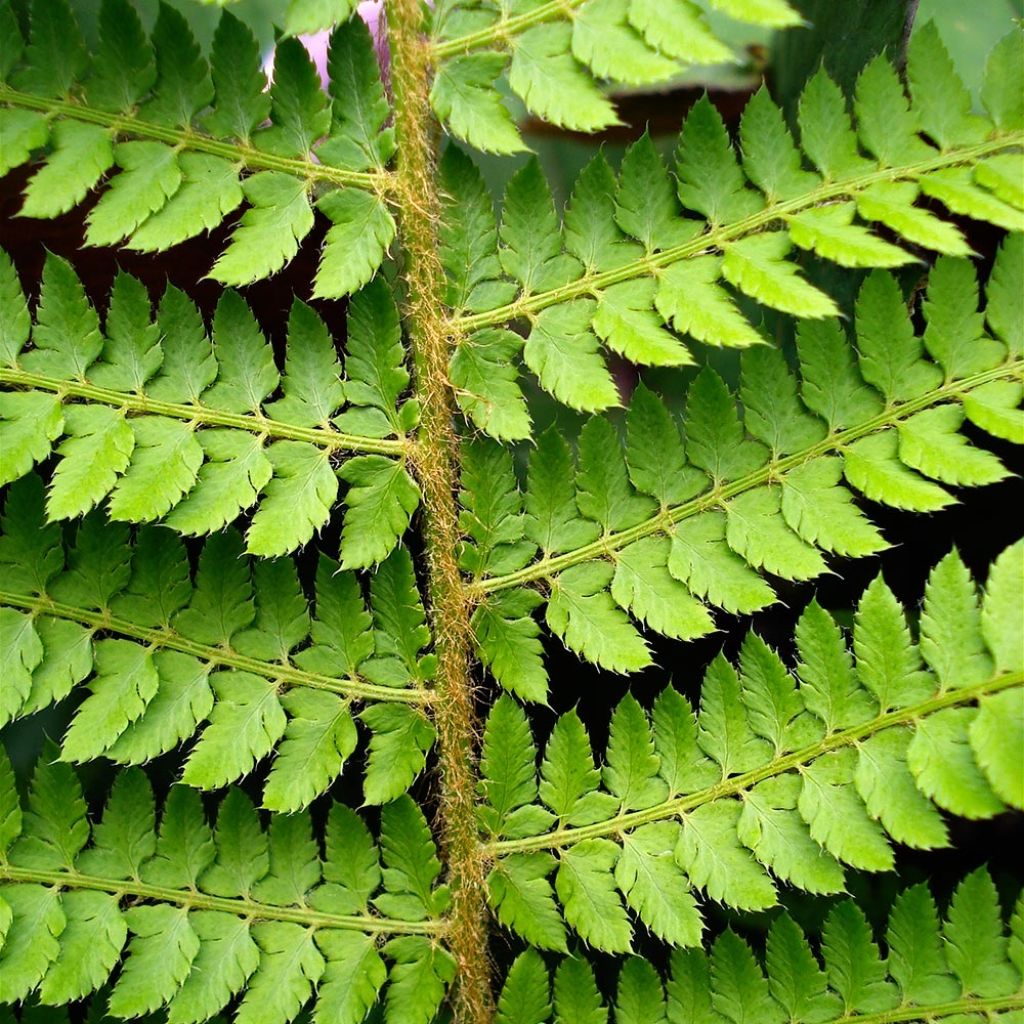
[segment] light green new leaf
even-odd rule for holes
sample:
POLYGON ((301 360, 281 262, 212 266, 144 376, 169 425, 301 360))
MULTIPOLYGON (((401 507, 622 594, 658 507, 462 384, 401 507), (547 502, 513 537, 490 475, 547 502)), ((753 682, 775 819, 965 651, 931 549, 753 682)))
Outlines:
POLYGON ((619 847, 608 839, 588 839, 578 843, 562 853, 556 876, 556 892, 563 907, 566 920, 588 944, 602 951, 613 953, 629 952, 632 944, 632 931, 628 918, 615 889, 612 872, 620 853, 619 847))
POLYGON ((507 62, 507 56, 496 52, 486 51, 457 57, 442 63, 431 87, 430 102, 434 112, 453 134, 481 151, 508 154, 518 152, 526 148, 511 116, 494 84, 507 62))

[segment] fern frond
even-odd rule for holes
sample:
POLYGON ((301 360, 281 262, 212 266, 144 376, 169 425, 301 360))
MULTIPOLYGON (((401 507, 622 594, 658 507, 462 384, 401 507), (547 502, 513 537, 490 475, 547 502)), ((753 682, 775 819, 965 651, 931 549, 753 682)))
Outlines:
MULTIPOLYGON (((244 285, 273 274, 290 261, 313 226, 315 207, 331 222, 312 291, 319 297, 339 297, 357 290, 373 277, 395 235, 395 222, 386 199, 394 140, 385 124, 390 114, 369 32, 358 17, 341 23, 333 32, 330 51, 331 96, 324 96, 314 64, 298 39, 286 39, 276 49, 273 83, 268 90, 257 43, 248 27, 228 12, 221 16, 208 65, 180 12, 164 4, 150 40, 146 38, 134 7, 125 0, 102 0, 99 51, 90 57, 66 0, 32 0, 29 39, 22 39, 17 18, 0 12, 6 35, 0 45, 0 176, 41 154, 44 163, 28 182, 22 216, 52 218, 77 206, 92 191, 104 192, 87 217, 86 245, 117 245, 157 252, 214 228, 245 205, 228 245, 209 275, 226 285, 244 285)), ((304 15, 289 11, 288 24, 304 15)))
MULTIPOLYGON (((1006 928, 993 880, 983 867, 961 880, 943 921, 926 884, 903 888, 892 906, 885 935, 888 957, 884 957, 860 908, 852 899, 836 903, 827 915, 817 954, 800 927, 787 913, 776 916, 769 927, 763 959, 756 956, 746 941, 730 929, 718 936, 707 953, 700 950, 675 950, 664 978, 647 960, 628 956, 620 967, 613 1006, 616 1024, 642 1024, 666 1019, 674 1024, 698 1021, 719 1024, 832 1024, 836 1022, 891 1024, 902 1021, 1016 1021, 1024 1008, 1020 952, 1024 936, 1024 899, 1019 898, 1006 928)), ((496 1018, 503 1024, 544 1024, 549 1021, 607 1021, 608 1013, 591 964, 581 955, 562 959, 551 973, 538 953, 529 949, 515 960, 506 978, 496 1018)))
POLYGON ((186 549, 170 531, 143 527, 131 546, 126 527, 87 515, 65 549, 59 525, 44 521, 41 480, 32 474, 9 489, 0 534, 0 625, 11 661, 0 702, 0 725, 77 695, 83 685, 91 692, 78 706, 62 742, 61 758, 78 763, 102 757, 124 764, 144 763, 198 736, 185 763, 183 781, 210 790, 242 778, 268 756, 275 755, 264 793, 264 806, 286 812, 306 806, 334 782, 357 745, 356 713, 371 731, 364 789, 366 802, 380 805, 404 793, 422 768, 434 731, 423 710, 435 658, 421 651, 430 641, 408 551, 398 548, 373 576, 369 611, 355 576, 324 556, 317 570, 315 607, 312 611, 290 560, 244 560, 240 535, 231 530, 214 535, 204 546, 193 581, 186 549))
MULTIPOLYGON (((686 64, 717 63, 734 59, 729 47, 717 38, 698 5, 686 0, 554 0, 516 8, 498 0, 447 0, 434 6, 432 54, 436 70, 430 98, 434 112, 453 135, 482 150, 508 154, 526 148, 497 89, 497 80, 507 72, 507 83, 531 113, 559 127, 592 132, 618 122, 614 106, 601 90, 601 79, 641 86, 676 77, 686 64)), ((778 28, 800 24, 801 16, 784 0, 716 0, 714 6, 736 20, 778 28)))
POLYGON ((109 1013, 123 1019, 167 1008, 169 1022, 192 1024, 210 1019, 241 994, 236 1021, 290 1021, 315 998, 318 1019, 359 1021, 384 988, 388 1004, 429 1005, 426 990, 411 995, 402 981, 410 966, 436 980, 439 1002, 452 975, 452 963, 441 942, 447 891, 438 881, 440 866, 424 816, 408 796, 382 807, 379 846, 357 813, 338 803, 329 808, 322 848, 307 814, 273 816, 266 829, 246 794, 231 789, 219 805, 212 828, 197 794, 180 785, 170 789, 157 826, 154 796, 144 773, 132 768, 119 774, 99 822, 89 822, 79 782, 69 765, 42 761, 37 765, 24 809, 19 804, 8 759, 0 752, 0 904, 6 911, 6 935, 0 958, 3 1003, 19 1001, 35 992, 43 1006, 57 1006, 80 999, 101 987, 120 965, 109 999, 109 1013))
POLYGON ((1006 238, 989 281, 984 319, 977 309, 977 287, 968 261, 940 257, 922 302, 926 328, 918 338, 895 279, 881 270, 870 274, 857 297, 855 351, 837 320, 803 321, 798 331, 799 382, 778 351, 762 346, 742 354, 743 420, 723 379, 706 367, 691 382, 681 431, 658 396, 641 385, 630 401, 623 454, 611 423, 595 417, 582 430, 575 470, 567 442, 551 430, 540 436, 530 457, 525 495, 518 489, 509 454, 485 439, 467 446, 463 528, 468 538, 462 564, 475 576, 468 588, 479 601, 474 618, 481 659, 504 686, 530 699, 544 699, 545 679, 533 611, 546 603, 546 624, 570 649, 610 671, 631 672, 650 664, 650 653, 629 616, 656 632, 688 640, 715 628, 704 603, 745 614, 774 603, 775 595, 762 572, 793 580, 810 580, 826 570, 825 553, 857 558, 883 550, 888 543, 855 503, 851 489, 873 501, 916 512, 936 511, 956 500, 947 487, 978 486, 1008 475, 996 456, 970 444, 958 431, 966 420, 997 438, 1024 444, 1020 279, 1024 271, 1024 235, 1006 238))
POLYGON ((450 371, 463 410, 476 427, 504 441, 531 434, 516 376, 506 364, 518 355, 548 393, 574 409, 592 413, 620 404, 604 353, 605 349, 643 366, 676 366, 694 362, 686 340, 742 349, 765 341, 743 309, 752 303, 815 321, 839 315, 834 299, 803 278, 793 254, 803 251, 845 267, 890 268, 915 262, 914 247, 954 256, 970 254, 957 227, 917 203, 919 196, 938 200, 950 210, 1009 230, 1024 231, 1024 198, 1019 189, 1024 120, 1005 94, 1024 90, 1019 67, 999 55, 1024 45, 1019 29, 997 48, 989 65, 986 94, 992 120, 941 113, 970 101, 934 31, 918 32, 908 60, 911 99, 884 56, 873 61, 859 78, 853 126, 842 94, 822 69, 810 80, 800 101, 800 148, 764 89, 750 101, 741 120, 739 153, 734 151, 721 118, 706 98, 690 110, 671 173, 646 135, 627 151, 617 178, 600 153, 581 173, 561 226, 537 163, 528 164, 511 179, 506 192, 499 238, 483 182, 462 154, 447 156, 448 225, 444 232, 452 329, 459 343, 450 371), (884 240, 870 229, 875 223, 910 248, 884 240))
POLYGON ((399 399, 408 386, 397 310, 386 284, 375 281, 350 302, 345 376, 327 328, 314 311, 296 299, 291 311, 284 375, 275 366, 273 350, 243 299, 227 291, 218 303, 209 338, 200 313, 180 291, 168 285, 154 317, 148 292, 139 281, 123 273, 116 278, 103 328, 70 264, 51 254, 46 261, 35 322, 31 323, 14 266, 0 249, 0 441, 5 452, 0 482, 16 480, 56 450, 58 457, 47 497, 47 517, 58 520, 84 514, 107 497, 110 519, 128 522, 163 521, 185 535, 210 534, 252 509, 246 549, 262 556, 283 555, 307 543, 328 521, 339 494, 338 476, 349 484, 340 556, 346 568, 367 567, 384 560, 406 530, 420 493, 406 466, 406 435, 418 422, 418 403, 399 399))
POLYGON ((525 712, 508 696, 501 697, 490 714, 483 744, 481 828, 491 837, 490 901, 500 921, 535 947, 566 950, 570 928, 594 948, 621 953, 632 948, 632 912, 651 932, 674 946, 700 945, 702 927, 694 890, 738 910, 763 910, 777 903, 775 879, 814 894, 844 891, 844 865, 873 872, 893 868, 892 841, 928 850, 949 844, 942 811, 978 820, 1024 804, 1024 781, 1019 742, 1024 715, 1024 645, 1018 625, 1024 577, 1024 542, 1017 542, 992 564, 983 601, 955 550, 933 569, 925 589, 918 642, 913 639, 903 610, 880 575, 868 588, 857 607, 851 650, 834 620, 814 601, 805 609, 796 628, 798 663, 794 674, 754 632, 745 639, 737 668, 719 655, 702 681, 699 715, 675 689, 664 690, 648 715, 630 695, 613 712, 603 766, 595 766, 587 731, 575 711, 557 719, 538 768, 525 712))

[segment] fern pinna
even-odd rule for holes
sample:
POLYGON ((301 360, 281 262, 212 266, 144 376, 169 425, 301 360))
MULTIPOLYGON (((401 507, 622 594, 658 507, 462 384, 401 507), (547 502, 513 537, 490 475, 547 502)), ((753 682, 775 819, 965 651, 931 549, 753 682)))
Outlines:
POLYGON ((537 159, 520 157, 497 209, 477 151, 504 156, 529 149, 517 113, 581 133, 619 123, 609 82, 640 88, 731 57, 729 19, 798 34, 804 18, 787 0, 389 0, 372 32, 348 0, 278 4, 272 76, 249 10, 223 11, 201 45, 186 4, 139 12, 129 0, 102 0, 82 32, 66 0, 0 1, 0 174, 18 174, 20 223, 80 215, 85 246, 156 253, 212 232, 205 271, 220 290, 207 310, 168 280, 155 290, 122 270, 104 295, 82 273, 88 259, 48 252, 32 282, 15 237, 0 239, 0 632, 2 643, 0 798, 0 1020, 389 1024, 604 1024, 789 1024, 1018 1021, 1024 1013, 1024 912, 1001 871, 970 865, 948 886, 915 882, 906 853, 952 847, 972 823, 1024 809, 1024 542, 1009 543, 986 568, 951 545, 915 583, 898 577, 886 555, 915 527, 889 510, 933 514, 1013 475, 1012 446, 1024 443, 1024 35, 1014 26, 987 58, 978 106, 930 22, 868 60, 846 96, 820 59, 797 100, 780 106, 764 86, 750 96, 734 134, 707 96, 689 107, 673 147, 640 133, 617 161, 598 151, 557 204, 537 159), (264 330, 244 289, 314 251, 282 331, 264 330), (815 598, 809 585, 869 557, 879 562, 852 603, 815 598), (791 646, 755 617, 734 649, 712 634, 783 603, 794 608, 791 646), (564 665, 591 684, 647 670, 635 691, 609 695, 597 719, 564 665), (325 84, 298 35, 330 29, 325 84), (49 737, 30 771, 23 744, 34 719, 49 737))

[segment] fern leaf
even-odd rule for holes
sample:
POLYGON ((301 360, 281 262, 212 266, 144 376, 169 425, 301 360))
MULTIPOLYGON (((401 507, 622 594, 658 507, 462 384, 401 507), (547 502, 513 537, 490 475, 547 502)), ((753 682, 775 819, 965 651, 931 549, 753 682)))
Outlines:
MULTIPOLYGON (((796 674, 753 634, 743 644, 738 671, 720 655, 705 673, 696 721, 683 697, 666 689, 648 716, 632 696, 624 697, 613 714, 603 768, 598 772, 585 728, 574 711, 559 717, 546 744, 534 789, 529 770, 533 756, 521 711, 514 716, 506 697, 497 703, 485 736, 484 790, 492 795, 485 819, 493 867, 491 899, 502 923, 533 943, 560 949, 547 876, 557 868, 556 889, 567 924, 592 946, 614 953, 628 949, 630 929, 617 892, 648 929, 672 943, 699 944, 702 925, 688 886, 738 909, 763 909, 777 902, 773 877, 814 893, 837 893, 844 889, 844 865, 874 872, 893 868, 892 841, 929 849, 950 843, 940 810, 973 818, 989 817, 1021 802, 1011 750, 1020 725, 1020 660, 998 669, 983 645, 1010 642, 1011 628, 994 627, 1014 604, 1020 544, 996 561, 982 608, 966 614, 963 604, 974 600, 973 585, 955 552, 936 567, 926 590, 920 643, 910 634, 902 608, 880 577, 867 589, 855 613, 852 648, 829 614, 813 601, 798 621, 796 674), (941 630, 946 615, 958 615, 959 629, 941 630), (499 742, 525 754, 498 758, 499 742), (979 655, 965 662, 956 655, 979 644, 979 655), (546 819, 541 804, 557 817, 546 819)), ((863 926, 852 918, 838 929, 830 982, 849 1008, 868 1012, 891 986, 869 981, 883 969, 872 965, 863 926)))
MULTIPOLYGON (((8 760, 0 758, 6 851, 0 862, 0 891, 12 915, 0 960, 4 968, 4 1002, 23 998, 38 987, 40 1000, 51 1007, 75 1001, 103 987, 117 967, 121 969, 110 995, 110 1012, 127 1018, 166 1007, 169 1019, 188 1024, 209 1020, 244 988, 240 1019, 290 1021, 313 996, 314 985, 324 976, 315 998, 315 1014, 348 1013, 358 1023, 375 1002, 388 974, 375 937, 433 935, 446 893, 435 885, 439 865, 425 823, 411 802, 389 805, 383 816, 384 875, 377 867, 378 849, 365 826, 351 810, 335 805, 329 815, 326 862, 322 867, 307 817, 272 817, 268 835, 248 797, 238 790, 228 791, 211 831, 195 793, 174 786, 163 809, 158 839, 154 833, 154 802, 147 778, 135 769, 121 775, 91 836, 78 781, 66 765, 39 762, 29 791, 29 809, 19 822, 8 760), (396 919, 367 912, 367 900, 376 894, 375 902, 402 911, 396 919)), ((385 946, 384 956, 402 965, 414 949, 418 963, 423 948, 385 946)), ((452 973, 444 969, 444 951, 431 953, 441 994, 452 973)))
POLYGON ((351 5, 295 0, 282 18, 288 35, 336 25, 331 46, 332 97, 324 97, 314 64, 299 41, 286 38, 277 49, 273 81, 268 94, 258 45, 249 28, 226 11, 217 26, 208 64, 181 13, 162 8, 148 40, 134 11, 120 0, 104 0, 99 13, 99 46, 87 75, 90 60, 71 10, 57 0, 39 0, 32 14, 29 46, 12 49, 0 100, 0 131, 4 139, 3 172, 41 156, 42 163, 28 184, 23 214, 52 219, 79 204, 90 191, 103 192, 88 216, 87 243, 159 251, 219 226, 244 201, 247 205, 224 253, 215 261, 212 276, 226 283, 246 284, 272 274, 291 261, 315 220, 308 194, 314 181, 329 186, 318 207, 335 222, 317 281, 317 294, 340 296, 356 290, 376 273, 395 231, 386 206, 371 193, 385 178, 394 147, 387 106, 369 32, 349 19, 351 5), (358 237, 364 246, 358 256, 346 251, 346 240, 358 237), (40 102, 55 114, 51 123, 37 111, 40 102), (107 183, 101 179, 113 165, 119 170, 107 183), (372 219, 374 234, 360 234, 372 219))
POLYGON ((399 400, 408 383, 393 300, 383 285, 372 285, 354 301, 346 381, 325 325, 307 306, 296 304, 289 319, 289 343, 282 380, 271 349, 247 305, 232 291, 221 297, 212 322, 212 346, 196 309, 178 292, 168 287, 154 319, 147 292, 136 279, 119 273, 103 328, 70 265, 54 255, 46 261, 39 307, 28 350, 17 303, 24 303, 12 270, 5 271, 5 290, 14 302, 0 405, 6 480, 16 479, 47 458, 54 442, 59 459, 50 488, 47 513, 58 519, 82 514, 109 496, 109 516, 129 522, 164 520, 185 535, 217 531, 248 508, 254 508, 247 548, 261 555, 285 554, 307 543, 326 523, 337 496, 339 475, 353 484, 347 499, 356 522, 387 509, 390 526, 363 535, 354 528, 342 536, 360 536, 359 550, 345 555, 347 563, 363 567, 383 559, 397 542, 419 500, 418 490, 400 459, 404 443, 388 439, 415 426, 417 405, 399 400), (387 453, 335 466, 332 457, 344 450, 387 453))
MULTIPOLYGON (((840 91, 823 70, 810 79, 800 102, 800 147, 789 133, 779 110, 763 89, 750 102, 740 124, 741 161, 737 159, 720 118, 707 101, 692 108, 682 132, 673 181, 646 135, 626 151, 617 180, 613 226, 598 191, 606 195, 615 176, 603 158, 582 173, 565 217, 567 232, 561 241, 535 168, 521 171, 506 189, 504 222, 511 227, 521 223, 529 203, 540 204, 530 221, 543 243, 543 275, 538 261, 528 272, 527 237, 505 230, 501 249, 483 235, 479 240, 518 284, 514 299, 499 302, 497 281, 487 281, 494 299, 485 305, 457 307, 453 321, 469 346, 475 334, 525 323, 531 328, 522 359, 552 396, 573 408, 594 412, 613 404, 602 347, 644 365, 678 365, 691 361, 686 340, 741 349, 764 340, 735 300, 735 290, 766 306, 810 320, 835 316, 836 302, 802 277, 792 254, 800 248, 844 267, 895 268, 913 261, 912 252, 877 235, 871 224, 882 224, 900 240, 958 258, 970 253, 961 233, 946 220, 916 204, 920 195, 939 199, 953 214, 967 215, 1015 232, 1024 229, 1016 204, 1008 151, 1015 130, 997 127, 962 106, 968 99, 934 28, 917 33, 909 63, 910 99, 885 59, 872 61, 857 83, 857 126, 851 126, 840 91), (954 95, 955 115, 935 96, 954 95), (824 177, 806 168, 812 162, 824 177)), ((618 17, 615 0, 589 0, 575 20, 574 34, 585 31, 588 11, 596 18, 618 17)), ((515 52, 511 68, 536 35, 548 38, 560 25, 535 23, 521 37, 507 36, 515 52)), ((477 427, 503 438, 478 412, 468 410, 477 427)), ((1017 66, 1008 56, 991 66, 1011 75, 1017 66)), ((999 52, 1010 55, 1010 41, 999 52)))
POLYGON ((366 797, 379 803, 403 793, 423 766, 434 730, 417 707, 432 662, 421 650, 431 642, 412 580, 393 562, 374 589, 375 632, 356 579, 325 558, 318 572, 315 615, 288 562, 259 562, 252 577, 238 533, 217 534, 204 548, 193 583, 183 547, 166 532, 141 532, 134 550, 124 546, 119 528, 87 517, 66 556, 56 530, 44 530, 26 547, 18 546, 25 524, 42 522, 42 485, 31 475, 10 488, 0 536, 0 556, 7 567, 0 625, 13 658, 10 685, 5 687, 3 711, 7 721, 66 699, 84 682, 91 694, 78 706, 64 739, 63 758, 78 761, 102 755, 128 765, 147 761, 198 735, 185 771, 186 781, 207 789, 241 778, 270 753, 278 754, 263 793, 267 807, 294 810, 305 806, 331 785, 356 747, 353 700, 411 701, 409 708, 364 708, 366 724, 383 735, 372 740, 366 797), (403 751, 400 763, 378 750, 385 734, 403 751))
MULTIPOLYGON (((623 465, 612 424, 598 417, 586 423, 579 435, 575 489, 569 484, 571 454, 551 433, 542 435, 529 460, 525 497, 511 475, 490 478, 488 501, 526 510, 523 534, 540 549, 529 563, 523 543, 508 549, 515 562, 480 572, 470 586, 480 603, 476 611, 481 658, 509 688, 519 685, 504 650, 526 651, 536 628, 527 614, 545 598, 524 588, 545 580, 548 627, 585 658, 614 671, 634 671, 648 663, 628 616, 656 631, 676 638, 704 635, 714 627, 704 601, 732 611, 751 611, 771 603, 772 591, 760 572, 788 579, 812 579, 826 570, 825 553, 859 556, 883 550, 888 542, 858 507, 855 492, 897 508, 930 512, 954 500, 947 486, 975 486, 1003 479, 1007 471, 995 456, 967 441, 960 431, 967 416, 999 437, 1014 436, 1020 360, 1005 345, 1017 302, 1006 277, 1019 260, 1019 236, 1009 236, 1000 252, 989 288, 987 314, 978 313, 975 281, 966 262, 942 256, 925 291, 923 335, 916 335, 894 278, 876 269, 864 282, 856 304, 857 363, 836 321, 826 320, 798 332, 799 380, 779 353, 760 347, 744 353, 741 363, 742 414, 724 381, 707 366, 690 383, 681 433, 661 400, 645 387, 638 389, 628 413, 623 465), (1000 328, 983 334, 985 315, 1000 328)), ((485 485, 468 475, 465 500, 472 508, 485 485)))

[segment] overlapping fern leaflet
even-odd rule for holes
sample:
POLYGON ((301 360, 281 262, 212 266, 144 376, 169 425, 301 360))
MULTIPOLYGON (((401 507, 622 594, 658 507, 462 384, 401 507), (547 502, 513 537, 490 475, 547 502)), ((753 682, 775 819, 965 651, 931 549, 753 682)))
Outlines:
POLYGON ((132 523, 163 521, 185 535, 210 534, 252 510, 245 544, 251 554, 282 556, 305 544, 329 521, 339 496, 339 477, 348 484, 340 556, 345 568, 364 568, 384 560, 406 530, 420 493, 406 466, 406 436, 418 422, 418 402, 401 398, 409 383, 396 305, 382 280, 366 286, 350 302, 344 374, 332 339, 320 316, 298 299, 292 306, 283 376, 251 310, 236 292, 226 291, 217 304, 210 337, 199 311, 181 291, 168 285, 155 312, 142 282, 122 272, 116 278, 103 325, 69 263, 51 254, 46 260, 35 318, 31 318, 12 262, 0 249, 0 438, 5 452, 1 483, 18 479, 56 450, 57 458, 45 509, 50 520, 81 516, 106 498, 110 519, 132 523))
POLYGON ((594 948, 623 954, 632 947, 633 919, 672 946, 700 946, 703 926, 696 893, 742 911, 765 910, 777 902, 776 881, 816 894, 843 893, 845 866, 867 871, 891 870, 894 842, 928 850, 949 845, 943 812, 980 820, 1024 805, 1024 768, 1020 756, 1024 715, 1024 645, 1019 622, 1024 596, 1024 542, 1017 542, 994 561, 981 602, 969 573, 954 550, 929 575, 916 640, 900 605, 880 575, 866 590, 857 607, 851 645, 831 616, 814 601, 805 609, 796 627, 797 665, 793 673, 755 633, 747 635, 736 667, 719 655, 704 674, 698 715, 675 688, 664 689, 648 713, 629 695, 614 710, 602 766, 596 768, 587 732, 575 711, 557 719, 537 771, 536 751, 524 711, 511 697, 503 696, 490 712, 483 745, 480 823, 495 861, 489 881, 490 901, 500 922, 538 949, 567 950, 570 930, 594 948))
MULTIPOLYGON (((616 1024, 645 1024, 661 1020, 673 1024, 826 1024, 863 1021, 878 1024, 899 1021, 1011 1022, 1018 1020, 1024 1000, 1024 903, 1019 897, 1005 927, 998 894, 989 874, 982 868, 961 881, 942 920, 928 887, 920 883, 900 891, 893 904, 884 936, 887 953, 884 957, 861 908, 851 899, 835 904, 826 918, 817 955, 798 924, 785 913, 774 918, 768 930, 762 964, 742 937, 729 929, 718 937, 707 954, 699 950, 675 950, 664 978, 649 962, 638 957, 627 958, 620 969, 611 1008, 616 1024)), ((532 949, 520 955, 508 973, 496 1018, 502 1024, 541 1024, 550 1020, 607 1022, 609 1010, 596 981, 594 968, 581 956, 563 958, 550 974, 544 960, 532 949)))
MULTIPOLYGON (((512 153, 526 148, 494 83, 506 71, 508 86, 532 114, 559 126, 580 131, 594 131, 618 123, 615 107, 600 85, 602 79, 634 85, 646 85, 673 78, 688 64, 712 64, 735 59, 729 47, 714 34, 701 8, 690 0, 549 0, 545 2, 511 3, 504 0, 444 0, 434 5, 432 50, 437 67, 430 96, 434 112, 451 133, 483 151, 512 153)), ((801 16, 784 0, 715 0, 714 7, 740 21, 778 28, 801 24, 801 16)))
POLYGON ((0 709, 0 725, 90 691, 78 705, 60 748, 64 761, 85 762, 104 757, 122 764, 142 764, 199 736, 186 757, 182 781, 208 790, 248 776, 259 762, 275 755, 262 798, 266 807, 284 812, 303 808, 332 785, 359 744, 357 718, 370 731, 363 788, 366 803, 382 804, 404 794, 423 766, 434 731, 423 710, 435 658, 422 652, 431 642, 408 551, 397 548, 372 578, 368 610, 357 577, 321 555, 316 578, 316 602, 312 612, 291 559, 250 562, 242 557, 242 539, 233 529, 214 535, 203 548, 194 577, 183 545, 169 530, 142 528, 132 544, 127 527, 91 513, 63 540, 61 525, 45 522, 42 481, 31 474, 9 489, 0 531, 0 629, 6 661, 0 709))
POLYGON ((647 135, 628 149, 617 176, 601 153, 581 172, 561 225, 539 165, 532 161, 509 181, 499 232, 483 182, 467 156, 451 146, 441 167, 446 192, 451 198, 445 238, 452 330, 459 341, 450 372, 461 407, 475 426, 501 440, 529 437, 532 428, 513 363, 520 358, 544 390, 569 407, 591 413, 619 405, 619 395, 605 360, 605 350, 642 366, 678 366, 695 362, 688 342, 747 349, 765 341, 746 311, 757 304, 797 317, 822 321, 839 314, 834 299, 804 278, 793 255, 805 253, 849 268, 892 268, 912 263, 921 250, 962 257, 970 251, 960 231, 917 200, 936 200, 950 211, 1014 231, 1024 230, 1024 193, 1021 189, 1024 116, 1016 99, 1024 89, 1024 38, 1018 29, 1004 39, 989 58, 984 94, 990 118, 971 113, 971 101, 933 27, 916 33, 908 56, 909 100, 894 68, 881 55, 865 69, 857 84, 854 127, 843 95, 822 69, 809 81, 799 104, 800 147, 764 88, 749 102, 741 122, 738 154, 715 107, 705 98, 687 116, 671 174, 647 135), (874 224, 900 244, 880 238, 874 224))
POLYGON ((330 223, 313 287, 315 296, 336 298, 353 292, 372 279, 395 235, 395 220, 384 197, 387 165, 394 152, 393 132, 385 124, 390 114, 369 32, 357 17, 340 23, 332 35, 329 62, 332 94, 325 97, 313 62, 298 39, 286 39, 276 49, 273 83, 268 90, 257 42, 245 24, 226 11, 220 20, 208 65, 192 35, 187 20, 173 7, 162 5, 151 39, 147 39, 134 6, 127 0, 104 0, 99 17, 100 47, 90 56, 67 0, 33 0, 27 38, 8 4, 2 0, 0 22, 0 175, 45 151, 45 161, 28 183, 21 215, 49 219, 74 208, 92 190, 105 189, 87 217, 86 245, 124 245, 142 251, 159 251, 214 228, 245 206, 227 247, 214 264, 209 276, 227 285, 244 285, 274 273, 291 260, 314 225, 314 206, 330 223))
POLYGON ((74 1002, 102 987, 121 966, 109 995, 109 1013, 119 1019, 141 1017, 165 1006, 173 1024, 194 1024, 211 1019, 241 994, 234 1019, 241 1024, 269 1024, 291 1020, 310 1002, 316 1022, 359 1021, 379 996, 385 1000, 391 1020, 409 1020, 437 1009, 452 975, 452 963, 440 940, 447 891, 438 881, 440 866, 424 815, 407 795, 384 808, 377 841, 357 814, 340 803, 331 805, 321 846, 306 814, 274 816, 266 830, 247 795, 230 789, 218 807, 212 828, 197 793, 179 785, 170 789, 157 824, 154 797, 144 772, 131 768, 119 774, 99 822, 90 823, 75 772, 47 751, 35 772, 25 808, 20 806, 7 756, 0 754, 0 922, 6 935, 0 957, 3 1002, 20 1001, 36 990, 44 1007, 74 1002))
POLYGON ((986 312, 979 313, 976 280, 969 261, 942 256, 930 276, 923 303, 925 330, 918 336, 895 278, 877 269, 866 280, 857 298, 854 339, 836 319, 802 321, 798 327, 799 377, 793 375, 780 351, 759 345, 743 353, 741 378, 742 420, 725 382, 707 366, 691 381, 681 430, 659 397, 641 385, 629 402, 623 454, 612 422, 596 416, 581 431, 575 467, 566 441, 553 430, 541 435, 530 455, 525 494, 520 492, 508 451, 487 440, 472 441, 464 451, 464 566, 476 579, 470 587, 479 600, 474 619, 481 658, 502 685, 527 699, 544 700, 547 682, 534 612, 544 605, 546 626, 579 655, 606 669, 628 673, 651 664, 650 649, 634 623, 682 640, 706 634, 715 627, 708 605, 746 614, 776 601, 767 576, 809 580, 826 571, 825 553, 853 557, 881 552, 889 544, 854 501, 854 493, 895 508, 932 513, 956 500, 949 488, 988 484, 1007 475, 1000 461, 959 433, 966 420, 996 438, 1024 444, 1024 347, 1020 282, 1024 276, 1024 235, 1007 236, 988 281, 986 312))

